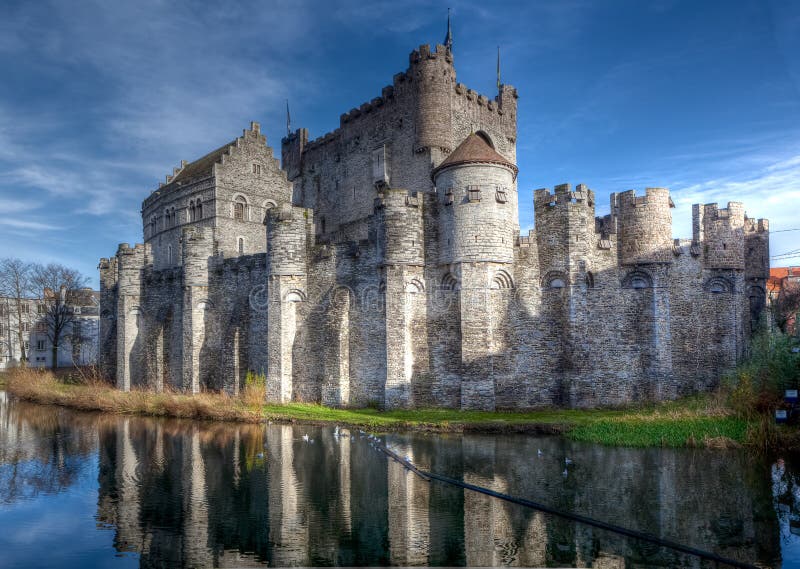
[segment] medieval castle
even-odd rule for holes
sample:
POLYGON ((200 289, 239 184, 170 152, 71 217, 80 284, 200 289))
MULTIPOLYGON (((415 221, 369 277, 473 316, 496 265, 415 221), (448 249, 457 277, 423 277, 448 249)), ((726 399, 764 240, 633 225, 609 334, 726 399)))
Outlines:
POLYGON ((711 387, 743 354, 764 302, 768 265, 768 221, 746 217, 741 203, 694 205, 692 238, 672 240, 670 192, 658 187, 612 194, 610 215, 595 217, 595 194, 583 184, 534 191, 535 230, 520 236, 516 178, 517 90, 504 84, 492 100, 457 82, 450 46, 422 46, 411 53, 409 66, 379 96, 341 116, 339 129, 311 141, 303 128, 282 139, 280 164, 255 122, 240 136, 192 163, 183 162, 143 203, 144 244, 120 245, 115 257, 100 260, 101 300, 100 351, 103 368, 125 391, 134 386, 239 392, 248 371, 265 374, 268 402, 309 401, 334 406, 438 406, 469 409, 520 409, 552 405, 592 406, 668 398, 711 387))

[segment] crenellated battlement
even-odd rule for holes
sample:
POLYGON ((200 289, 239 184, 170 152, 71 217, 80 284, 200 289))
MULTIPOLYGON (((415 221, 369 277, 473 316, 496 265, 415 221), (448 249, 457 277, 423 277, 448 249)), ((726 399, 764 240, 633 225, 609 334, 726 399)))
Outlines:
POLYGON ((702 246, 703 262, 708 268, 725 269, 745 269, 745 229, 747 225, 743 204, 739 202, 729 202, 726 208, 720 208, 717 203, 702 204, 694 204, 693 209, 693 242, 702 246))
POLYGON ((413 66, 425 60, 443 60, 449 64, 453 64, 453 54, 447 47, 441 44, 436 44, 432 51, 430 44, 421 44, 418 49, 412 51, 409 55, 409 64, 413 66))
POLYGON ((765 233, 769 232, 769 220, 761 218, 758 219, 745 217, 744 226, 745 232, 750 233, 765 233))
POLYGON ((146 245, 142 243, 138 243, 131 247, 129 243, 120 243, 117 252, 117 256, 122 255, 127 255, 144 254, 146 251, 146 245))
POLYGON ((534 206, 535 210, 538 208, 564 206, 568 204, 584 204, 590 207, 594 207, 594 192, 588 188, 585 184, 578 184, 573 192, 570 184, 561 184, 554 187, 552 194, 548 188, 538 189, 534 191, 534 206))

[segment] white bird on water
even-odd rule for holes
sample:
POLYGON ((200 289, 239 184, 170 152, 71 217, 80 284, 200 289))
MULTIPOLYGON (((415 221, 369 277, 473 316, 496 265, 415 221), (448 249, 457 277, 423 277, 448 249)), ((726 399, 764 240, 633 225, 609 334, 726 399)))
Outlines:
POLYGON ((339 429, 338 425, 336 425, 334 431, 334 437, 337 438, 339 437, 339 429))
POLYGON ((569 465, 573 463, 573 461, 571 459, 567 458, 565 458, 565 465, 569 465))
POLYGON ((302 437, 302 438, 305 442, 309 442, 309 436, 308 434, 304 434, 302 437))
POLYGON ((541 449, 537 449, 537 454, 540 458, 544 454, 541 449))
POLYGON ((567 471, 566 467, 562 473, 562 476, 566 478, 568 475, 568 469, 567 471))

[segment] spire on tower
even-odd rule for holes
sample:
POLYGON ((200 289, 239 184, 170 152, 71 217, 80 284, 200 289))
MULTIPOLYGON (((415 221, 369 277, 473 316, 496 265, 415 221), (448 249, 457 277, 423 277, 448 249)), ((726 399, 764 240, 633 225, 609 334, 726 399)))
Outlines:
POLYGON ((448 50, 448 51, 452 52, 453 39, 452 32, 450 17, 450 8, 448 8, 447 27, 447 31, 445 39, 444 44, 448 50))
POLYGON ((289 108, 288 99, 286 99, 286 120, 287 136, 291 136, 291 128, 290 113, 289 108))
POLYGON ((502 84, 501 83, 500 61, 500 49, 498 44, 497 51, 497 68, 496 72, 497 76, 496 80, 498 92, 502 84))

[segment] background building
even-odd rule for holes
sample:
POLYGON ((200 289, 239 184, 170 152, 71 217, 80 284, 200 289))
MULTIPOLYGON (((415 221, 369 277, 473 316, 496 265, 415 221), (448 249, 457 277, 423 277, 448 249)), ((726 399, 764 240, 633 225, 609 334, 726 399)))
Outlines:
MULTIPOLYGON (((52 367, 52 343, 48 335, 47 298, 46 294, 40 299, 22 299, 22 320, 18 321, 15 298, 0 297, 0 370, 19 365, 22 354, 18 332, 21 328, 28 365, 39 367, 52 367)), ((58 351, 58 367, 66 367, 92 365, 96 363, 98 350, 99 308, 99 293, 90 289, 82 289, 68 293, 67 305, 73 313, 72 320, 64 329, 58 351)))

